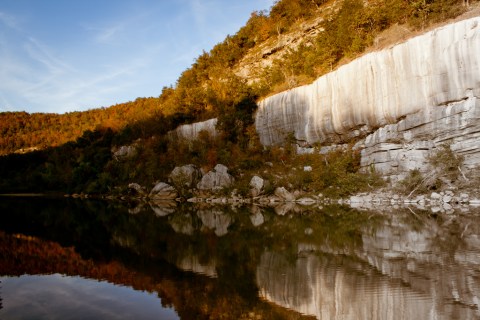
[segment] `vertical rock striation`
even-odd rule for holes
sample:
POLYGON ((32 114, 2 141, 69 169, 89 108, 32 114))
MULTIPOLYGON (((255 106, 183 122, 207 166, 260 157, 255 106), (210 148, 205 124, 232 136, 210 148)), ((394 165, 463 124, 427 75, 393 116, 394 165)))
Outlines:
POLYGON ((207 132, 210 136, 215 137, 217 134, 216 126, 217 122, 217 118, 215 118, 204 121, 190 124, 182 125, 175 129, 169 132, 168 135, 170 139, 184 139, 190 141, 198 139, 201 131, 207 132))
MULTIPOLYGON (((260 102, 255 124, 262 144, 267 145, 282 143, 288 133, 294 132, 296 139, 308 142, 336 143, 373 132, 376 128, 395 123, 405 116, 468 98, 468 94, 480 98, 480 16, 442 27, 385 50, 367 54, 318 79, 310 85, 299 87, 270 97, 260 102)), ((429 122, 427 118, 419 121, 429 122)))

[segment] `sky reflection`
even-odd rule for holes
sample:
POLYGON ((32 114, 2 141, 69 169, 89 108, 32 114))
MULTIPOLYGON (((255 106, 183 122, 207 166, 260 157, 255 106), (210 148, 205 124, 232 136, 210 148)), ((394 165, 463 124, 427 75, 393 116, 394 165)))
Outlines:
POLYGON ((131 288, 79 277, 72 277, 55 274, 53 275, 24 275, 20 277, 0 277, 1 285, 0 291, 3 307, 0 311, 0 318, 5 319, 135 319, 179 319, 174 309, 162 307, 160 298, 156 295, 148 292, 136 291, 131 288))

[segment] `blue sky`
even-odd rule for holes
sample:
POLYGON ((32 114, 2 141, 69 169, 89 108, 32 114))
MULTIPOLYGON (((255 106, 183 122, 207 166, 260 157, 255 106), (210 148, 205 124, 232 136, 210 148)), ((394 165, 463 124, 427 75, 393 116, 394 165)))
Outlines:
POLYGON ((275 0, 68 0, 0 0, 0 111, 54 112, 61 113, 103 107, 134 100, 138 97, 159 96, 163 86, 174 85, 180 74, 191 65, 203 50, 208 51, 229 34, 234 34, 248 19, 252 11, 269 9, 275 0))

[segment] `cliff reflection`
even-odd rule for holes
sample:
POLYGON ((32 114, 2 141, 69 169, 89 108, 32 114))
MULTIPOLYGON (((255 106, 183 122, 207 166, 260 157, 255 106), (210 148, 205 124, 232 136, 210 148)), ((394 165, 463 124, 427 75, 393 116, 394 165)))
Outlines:
POLYGON ((360 227, 362 241, 353 247, 332 246, 329 240, 313 243, 297 243, 296 256, 283 252, 268 250, 262 254, 257 271, 257 281, 262 298, 277 304, 320 319, 479 319, 480 267, 479 218, 474 215, 442 218, 416 217, 399 212, 394 215, 385 216, 374 225, 364 225, 360 227))
POLYGON ((116 204, 90 201, 32 199, 27 202, 18 200, 0 201, 0 275, 41 274, 58 273, 108 281, 157 294, 166 305, 174 307, 182 319, 249 319, 259 317, 263 319, 474 319, 479 318, 480 274, 480 217, 474 214, 435 216, 425 213, 397 212, 390 214, 379 212, 362 212, 343 207, 328 207, 321 210, 305 209, 279 213, 273 208, 231 208, 200 206, 178 206, 173 212, 144 205, 135 211, 116 204))

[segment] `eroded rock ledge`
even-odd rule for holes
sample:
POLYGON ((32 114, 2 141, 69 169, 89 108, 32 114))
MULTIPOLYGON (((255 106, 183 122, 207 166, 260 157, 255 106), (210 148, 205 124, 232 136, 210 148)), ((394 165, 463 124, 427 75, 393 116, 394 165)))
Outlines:
POLYGON ((410 171, 416 169, 425 174, 429 174, 429 158, 438 150, 439 146, 448 145, 453 152, 464 158, 463 171, 467 173, 480 165, 480 100, 469 89, 466 99, 433 108, 424 109, 408 115, 397 123, 384 126, 375 131, 357 144, 356 148, 361 149, 361 165, 364 171, 374 169, 392 182, 402 180, 408 175, 410 171))

